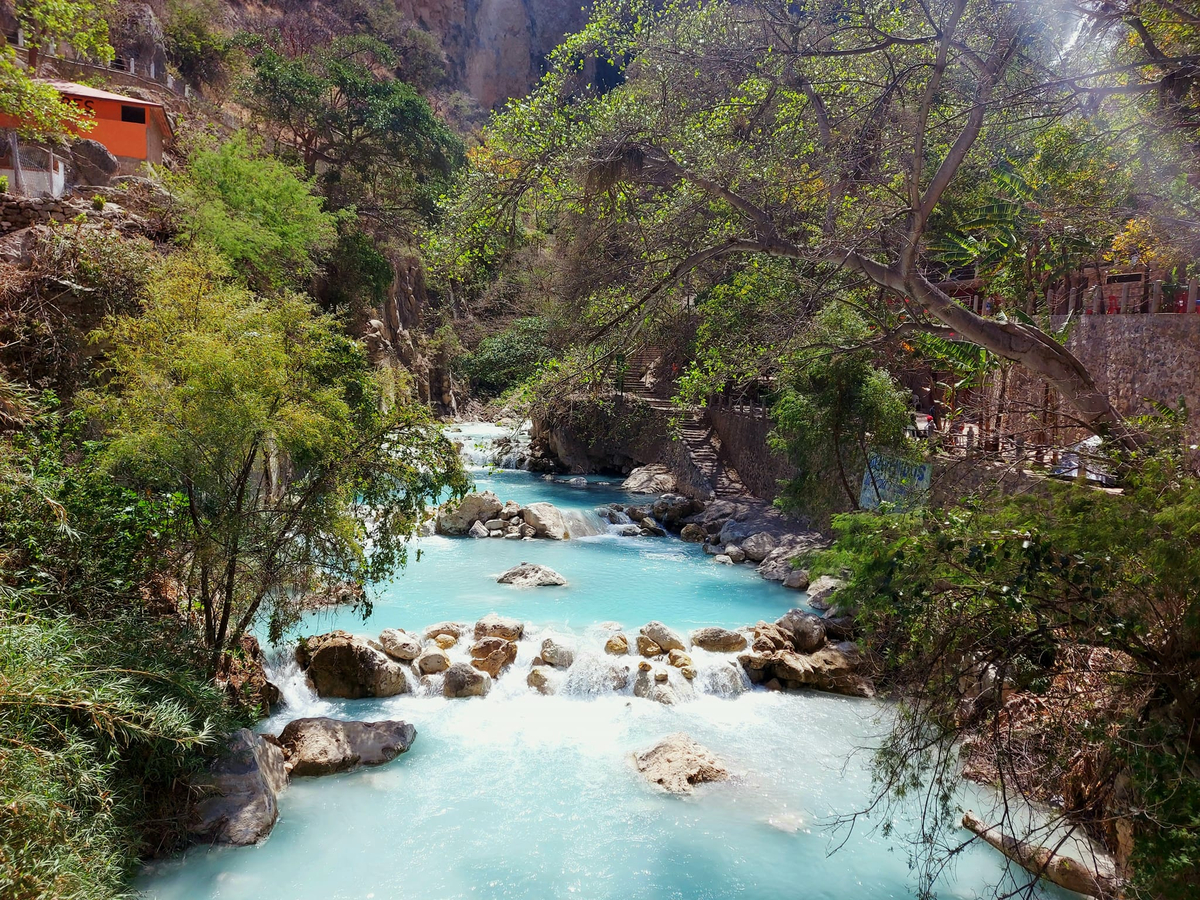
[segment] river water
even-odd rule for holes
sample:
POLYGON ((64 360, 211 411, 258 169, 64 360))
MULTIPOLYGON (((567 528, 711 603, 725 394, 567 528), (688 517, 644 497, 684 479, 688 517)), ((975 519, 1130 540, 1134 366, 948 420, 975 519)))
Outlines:
MULTIPOLYGON (((672 675, 686 701, 670 707, 610 690, 602 646, 614 622, 631 634, 652 618, 684 631, 704 625, 735 627, 775 619, 804 596, 761 580, 750 566, 725 567, 675 538, 629 538, 610 533, 591 511, 598 505, 631 499, 615 485, 591 478, 586 485, 563 483, 523 472, 476 469, 476 485, 523 504, 545 499, 570 512, 573 534, 592 533, 566 542, 423 538, 405 573, 380 589, 369 621, 345 611, 315 615, 300 631, 312 634, 338 627, 372 637, 388 626, 418 630, 442 620, 472 622, 491 610, 529 622, 517 661, 484 699, 444 700, 434 684, 421 693, 380 700, 319 700, 282 652, 273 673, 288 703, 259 727, 276 734, 293 717, 321 715, 367 720, 399 717, 415 724, 419 736, 409 753, 382 767, 329 777, 296 779, 280 798, 280 819, 268 841, 250 848, 195 848, 181 858, 149 865, 137 883, 144 897, 162 900, 448 900, 452 898, 783 898, 906 898, 915 896, 903 819, 890 838, 861 823, 848 837, 832 820, 862 808, 870 798, 869 748, 887 723, 885 705, 813 692, 787 695, 750 688, 730 655, 693 652, 699 675, 692 686, 672 675), (632 754, 679 730, 691 735, 723 759, 735 777, 682 799, 648 788, 632 765, 632 754), (542 697, 525 686, 524 674, 546 635, 577 649, 573 668, 557 675, 558 694, 542 697), (550 565, 569 580, 566 587, 521 589, 496 584, 497 575, 522 560, 550 565)), ((1003 858, 990 848, 975 846, 964 852, 940 886, 941 896, 972 898, 1003 879, 1003 858)), ((491 426, 462 426, 469 461, 479 464, 498 430, 491 426)), ((452 657, 465 658, 465 643, 451 650, 452 657)))

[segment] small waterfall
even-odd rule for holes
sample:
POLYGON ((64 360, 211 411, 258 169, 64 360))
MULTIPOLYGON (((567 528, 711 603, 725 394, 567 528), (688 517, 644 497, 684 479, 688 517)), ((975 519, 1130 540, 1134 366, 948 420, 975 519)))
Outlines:
POLYGON ((613 657, 589 651, 578 654, 559 689, 561 695, 584 697, 609 695, 615 691, 621 693, 631 693, 632 685, 636 670, 636 662, 631 662, 631 657, 613 657))
POLYGON ((721 662, 703 666, 699 670, 694 683, 698 693, 723 697, 734 697, 751 689, 751 684, 747 675, 743 668, 731 659, 721 662))
POLYGON ((530 424, 527 420, 515 429, 487 423, 466 423, 446 430, 446 436, 458 443, 460 456, 469 469, 489 468, 514 469, 524 466, 530 447, 530 424))
POLYGON ((592 510, 579 510, 559 509, 562 515, 572 538, 593 536, 607 534, 609 530, 609 523, 592 510))
POLYGON ((277 730, 274 723, 279 718, 279 728, 288 721, 297 718, 329 715, 334 708, 333 704, 320 699, 309 684, 306 676, 295 659, 294 653, 289 650, 276 653, 266 662, 265 669, 268 680, 279 688, 283 699, 278 711, 265 721, 267 731, 277 730))

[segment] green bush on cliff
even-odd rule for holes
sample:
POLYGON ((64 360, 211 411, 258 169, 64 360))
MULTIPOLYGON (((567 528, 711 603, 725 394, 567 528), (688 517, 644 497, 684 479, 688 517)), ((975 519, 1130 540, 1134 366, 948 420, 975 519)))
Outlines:
POLYGON ((483 339, 474 352, 465 357, 462 364, 464 373, 469 377, 476 391, 485 396, 497 396, 505 393, 534 375, 539 367, 551 358, 553 352, 548 344, 549 326, 545 319, 535 317, 517 319, 508 329, 483 339))

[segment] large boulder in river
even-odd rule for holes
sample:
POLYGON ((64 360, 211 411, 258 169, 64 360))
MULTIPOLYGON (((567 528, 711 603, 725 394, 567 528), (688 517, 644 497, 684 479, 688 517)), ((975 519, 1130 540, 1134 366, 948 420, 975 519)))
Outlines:
POLYGON ((487 637, 476 642, 470 649, 472 660, 472 665, 476 668, 487 673, 494 678, 498 677, 501 670, 513 662, 517 655, 517 647, 515 643, 499 637, 487 637))
POLYGON ((653 747, 636 754, 635 761, 638 770, 650 782, 671 793, 678 794, 690 794, 697 784, 724 780, 729 777, 729 771, 721 761, 707 749, 684 733, 676 733, 665 738, 653 747))
POLYGON ((491 680, 487 674, 476 669, 469 664, 460 662, 454 664, 447 669, 443 678, 443 695, 448 698, 462 698, 486 695, 491 688, 491 680))
POLYGON ((392 658, 404 662, 409 662, 420 656, 422 648, 418 637, 401 629, 386 629, 380 633, 380 644, 387 655, 392 658))
POLYGON ((686 646, 681 635, 658 621, 651 621, 641 628, 640 632, 665 651, 669 651, 674 649, 685 650, 686 646))
POLYGON ((776 651, 794 649, 790 633, 786 631, 778 625, 760 621, 754 626, 751 646, 753 651, 757 653, 770 653, 776 651))
POLYGON ((746 558, 757 563, 763 561, 777 546, 777 539, 768 532, 758 532, 749 536, 742 541, 740 546, 746 558))
POLYGON ((735 652, 745 649, 747 645, 746 637, 741 633, 717 627, 707 627, 691 631, 690 638, 694 647, 713 652, 735 652))
POLYGON ((676 490, 676 479, 667 466, 660 464, 650 464, 633 469, 622 484, 622 488, 632 493, 653 494, 672 492, 676 490))
POLYGON ((471 626, 465 623, 445 622, 441 622, 430 626, 425 629, 424 633, 425 639, 435 639, 441 635, 446 635, 457 639, 461 637, 465 634, 469 633, 471 626))
POLYGON ((205 793, 194 809, 188 829, 199 839, 220 843, 243 845, 254 844, 268 836, 278 817, 278 795, 288 784, 283 750, 267 739, 246 729, 241 729, 229 736, 224 753, 211 765, 209 773, 196 784, 205 793))
POLYGON ((438 534, 455 536, 467 534, 472 523, 494 519, 503 510, 503 505, 496 495, 488 490, 484 492, 467 494, 460 500, 447 502, 438 510, 436 529, 438 534))
POLYGON ((809 573, 806 569, 796 568, 787 573, 782 582, 784 588, 796 590, 806 590, 810 583, 810 578, 809 573))
POLYGON ((551 638, 547 638, 542 642, 540 656, 546 665, 556 668, 568 668, 573 664, 575 657, 574 651, 558 643, 551 638))
POLYGON ((488 637, 498 637, 510 641, 520 640, 524 632, 524 624, 518 620, 493 613, 489 613, 477 622, 474 627, 474 638, 478 640, 488 637))
POLYGON ((519 586, 559 586, 567 584, 565 578, 555 571, 548 567, 537 564, 523 562, 506 571, 497 579, 498 583, 519 586))
POLYGON ((337 720, 324 717, 293 719, 279 736, 287 762, 288 771, 294 776, 320 776, 345 771, 362 766, 375 766, 388 762, 409 749, 416 735, 416 728, 407 722, 390 720, 371 722, 337 720))
POLYGON ((570 535, 561 511, 551 504, 544 502, 535 502, 521 509, 521 517, 526 524, 533 528, 536 537, 547 538, 554 540, 564 540, 569 539, 570 535))
POLYGON ((680 537, 683 541, 691 543, 702 543, 707 539, 707 534, 701 525, 693 523, 689 523, 684 525, 680 533, 680 537))
POLYGON ((450 658, 443 649, 436 647, 425 649, 417 659, 415 663, 418 672, 423 675, 431 675, 446 671, 451 665, 450 658))
POLYGON ((776 625, 787 632, 795 649, 801 653, 810 653, 817 650, 826 642, 826 631, 825 624, 820 616, 797 609, 793 609, 777 620, 776 625))
POLYGON ((302 639, 296 651, 297 660, 320 696, 353 699, 369 697, 388 697, 406 692, 408 688, 404 667, 368 642, 342 631, 336 631, 324 635, 302 639))

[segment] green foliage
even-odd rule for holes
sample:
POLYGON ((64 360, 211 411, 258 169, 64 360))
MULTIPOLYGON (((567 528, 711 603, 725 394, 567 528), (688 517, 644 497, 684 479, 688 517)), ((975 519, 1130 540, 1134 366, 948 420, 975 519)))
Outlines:
POLYGON ((181 230, 186 238, 213 246, 234 266, 244 268, 253 283, 274 287, 300 283, 316 271, 314 255, 332 247, 336 239, 336 218, 325 210, 310 181, 306 181, 299 172, 274 157, 261 155, 259 148, 242 132, 216 147, 203 147, 194 152, 184 172, 169 179, 186 208, 181 230))
POLYGON ((319 298, 328 308, 357 311, 369 305, 378 306, 384 298, 394 279, 392 263, 379 249, 374 240, 354 223, 345 220, 339 229, 338 240, 325 265, 323 283, 319 298))
POLYGON ((407 538, 417 530, 426 506, 447 488, 460 493, 467 485, 456 454, 422 406, 408 405, 382 373, 369 368, 364 351, 299 296, 284 291, 266 300, 239 285, 216 259, 196 254, 168 259, 151 282, 139 317, 111 317, 95 336, 111 347, 106 389, 90 392, 82 402, 110 436, 104 459, 108 468, 139 484, 186 497, 187 529, 181 543, 189 563, 186 579, 214 661, 263 615, 268 615, 275 636, 298 616, 298 594, 324 579, 376 582, 407 561, 407 538))
POLYGON ((19 64, 13 47, 0 47, 0 108, 17 120, 19 124, 15 129, 19 137, 32 140, 52 140, 61 139, 76 130, 85 131, 91 127, 91 117, 73 104, 64 104, 58 91, 51 86, 31 77, 29 70, 19 64))
POLYGON ((484 396, 497 396, 503 394, 534 375, 539 367, 551 357, 553 352, 548 344, 549 327, 546 321, 535 316, 516 320, 508 329, 483 339, 473 353, 465 357, 462 364, 464 373, 470 378, 474 388, 484 396))
POLYGON ((214 27, 214 22, 219 21, 220 6, 210 0, 173 0, 168 5, 164 27, 168 57, 184 78, 193 84, 220 84, 225 80, 227 61, 232 48, 230 39, 214 27))
POLYGON ((14 0, 12 12, 27 36, 27 44, 31 47, 30 68, 36 73, 39 64, 38 52, 55 53, 59 44, 66 44, 82 57, 106 64, 112 60, 114 52, 109 42, 108 18, 115 6, 114 0, 14 0))
MULTIPOLYGON (((1194 768, 1200 652, 1200 483, 1193 454, 1166 448, 1130 461, 1123 493, 1049 482, 1036 492, 985 504, 897 516, 845 515, 835 520, 838 537, 833 550, 815 560, 817 571, 846 567, 853 573, 850 584, 838 597, 839 606, 856 609, 870 645, 882 653, 887 676, 903 698, 902 714, 876 760, 881 789, 897 794, 914 789, 948 792, 959 777, 959 742, 978 771, 991 772, 1000 791, 1040 802, 1056 795, 1068 814, 1115 847, 1117 821, 1131 822, 1136 896, 1182 899, 1191 895, 1200 866, 1200 774, 1194 768), (1009 706, 997 696, 998 687, 1024 695, 1009 706)), ((940 826, 925 823, 930 841, 940 834, 953 843, 956 824, 948 806, 940 826)))
POLYGON ((785 493, 785 502, 798 508, 815 509, 841 504, 821 491, 832 482, 840 486, 851 508, 857 508, 859 478, 865 469, 869 451, 876 450, 902 455, 911 452, 906 432, 912 422, 907 395, 877 363, 869 344, 872 334, 860 316, 844 304, 832 303, 818 314, 805 338, 806 345, 786 361, 782 394, 771 412, 776 424, 771 445, 786 452, 799 473, 785 493))
POLYGON ((183 839, 186 792, 181 793, 182 781, 202 767, 218 733, 245 723, 204 674, 206 663, 193 636, 179 619, 151 619, 143 608, 143 592, 168 560, 167 542, 177 510, 172 498, 141 495, 112 483, 95 464, 95 448, 83 441, 83 416, 46 413, 44 403, 24 430, 0 443, 0 896, 19 898, 110 898, 121 894, 141 855, 175 849, 183 839))
POLYGON ((462 163, 463 143, 434 115, 427 101, 409 84, 380 72, 394 63, 392 51, 374 39, 361 37, 335 39, 331 44, 290 59, 266 44, 258 47, 253 57, 250 75, 243 87, 243 98, 265 129, 283 146, 293 150, 311 177, 322 167, 325 191, 337 208, 369 200, 386 206, 394 214, 407 214, 418 220, 430 218, 453 170, 462 163))

